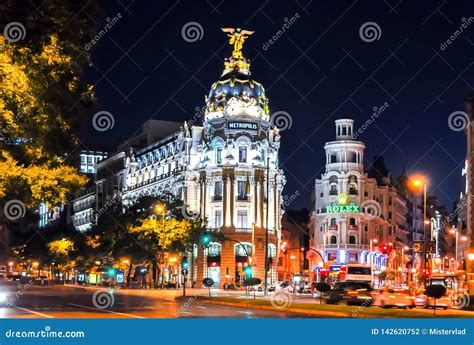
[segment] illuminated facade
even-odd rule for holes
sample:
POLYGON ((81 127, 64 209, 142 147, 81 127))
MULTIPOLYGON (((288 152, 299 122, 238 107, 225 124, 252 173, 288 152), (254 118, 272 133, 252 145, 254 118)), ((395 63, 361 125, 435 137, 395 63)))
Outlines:
POLYGON ((405 224, 406 206, 402 198, 398 195, 396 189, 388 182, 384 185, 378 185, 376 178, 370 178, 364 171, 364 156, 365 144, 359 141, 353 140, 353 120, 349 119, 336 120, 336 140, 326 143, 325 147, 326 155, 326 168, 320 179, 315 180, 315 204, 310 223, 310 250, 307 255, 310 260, 310 271, 316 276, 323 257, 326 268, 353 263, 366 264, 373 262, 375 269, 382 270, 390 266, 394 268, 405 265, 407 260, 397 256, 397 248, 400 252, 408 238, 405 224), (394 249, 388 256, 377 249, 384 244, 391 243, 394 249))
MULTIPOLYGON (((268 103, 263 86, 251 77, 249 62, 240 54, 235 55, 235 46, 233 56, 225 60, 223 73, 212 86, 206 101, 202 126, 183 124, 180 129, 156 140, 150 140, 153 136, 148 135, 145 145, 135 146, 133 150, 124 150, 98 164, 95 191, 75 199, 78 215, 84 214, 87 223, 91 211, 97 217, 112 198, 119 195, 124 207, 131 205, 139 198, 146 195, 159 195, 164 191, 171 191, 187 204, 186 212, 196 212, 207 219, 209 230, 221 232, 226 240, 221 243, 211 243, 205 248, 198 245, 190 255, 189 281, 201 282, 203 278, 210 277, 219 285, 240 281, 244 278, 244 267, 252 265, 254 277, 263 279, 265 262, 265 228, 269 231, 268 255, 271 259, 268 277, 272 281, 276 280, 276 259, 281 233, 281 193, 286 180, 278 164, 278 152, 280 144, 280 136, 277 128, 273 128, 270 122, 268 103), (92 207, 87 206, 91 195, 94 201, 92 207), (81 202, 87 207, 79 207, 81 202)), ((93 224, 93 218, 90 223, 79 225, 84 228, 93 224)))

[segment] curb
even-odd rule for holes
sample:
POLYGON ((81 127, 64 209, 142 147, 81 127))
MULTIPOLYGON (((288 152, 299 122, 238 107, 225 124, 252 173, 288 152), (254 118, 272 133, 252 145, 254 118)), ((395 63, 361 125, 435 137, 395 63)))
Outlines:
MULTIPOLYGON (((264 310, 279 311, 295 313, 302 314, 306 314, 318 316, 323 318, 326 317, 351 318, 349 314, 343 312, 321 311, 312 310, 308 309, 290 308, 275 308, 271 306, 266 306, 249 304, 245 303, 236 303, 220 301, 215 301, 207 299, 198 298, 199 301, 204 303, 220 305, 236 307, 254 309, 264 310)), ((378 316, 362 315, 358 317, 373 318, 378 316)))

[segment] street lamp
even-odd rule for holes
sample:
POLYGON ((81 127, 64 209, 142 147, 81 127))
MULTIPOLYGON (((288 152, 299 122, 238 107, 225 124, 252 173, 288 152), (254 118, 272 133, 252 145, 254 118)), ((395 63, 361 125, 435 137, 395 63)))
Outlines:
MULTIPOLYGON (((451 230, 450 231, 451 234, 455 235, 455 259, 456 271, 458 268, 458 249, 459 237, 459 233, 458 229, 453 226, 451 230)), ((461 236, 460 240, 464 242, 467 241, 467 237, 465 236, 461 236)))
MULTIPOLYGON (((424 267, 426 271, 427 265, 427 242, 426 225, 430 224, 430 221, 427 220, 427 178, 423 176, 414 176, 409 179, 409 187, 413 190, 419 192, 421 189, 423 192, 423 229, 424 251, 424 267)), ((425 283, 426 286, 426 280, 425 283)))

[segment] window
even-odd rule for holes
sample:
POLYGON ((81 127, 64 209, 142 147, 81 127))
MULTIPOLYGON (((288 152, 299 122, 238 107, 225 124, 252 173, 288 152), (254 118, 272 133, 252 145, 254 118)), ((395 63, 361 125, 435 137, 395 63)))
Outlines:
POLYGON ((214 192, 214 200, 222 200, 222 181, 215 181, 214 192))
POLYGON ((331 218, 330 223, 331 227, 335 227, 337 226, 336 222, 336 218, 331 218))
POLYGON ((355 218, 350 218, 349 220, 349 224, 352 226, 356 226, 356 222, 355 218))
POLYGON ((234 248, 234 252, 236 256, 245 256, 252 255, 252 245, 249 243, 242 243, 240 244, 235 244, 234 248))
POLYGON ((333 195, 337 195, 338 193, 337 186, 336 184, 332 184, 330 187, 330 193, 328 194, 333 195))
POLYGON ((330 237, 330 244, 337 244, 337 236, 334 235, 330 237))
POLYGON ((237 182, 238 192, 238 197, 237 195, 238 200, 247 200, 246 190, 246 181, 239 181, 237 182))
POLYGON ((215 158, 216 164, 221 164, 222 162, 222 149, 223 148, 219 147, 217 149, 216 147, 215 154, 215 158))
POLYGON ((349 195, 357 195, 358 193, 358 181, 356 176, 352 175, 349 178, 349 182, 348 187, 349 191, 349 195))
POLYGON ((247 163, 247 147, 245 146, 239 146, 239 162, 242 163, 247 163))
POLYGON ((323 198, 324 197, 324 193, 320 193, 320 197, 323 198))
POLYGON ((220 228, 222 225, 222 210, 215 210, 215 219, 214 224, 216 228, 220 228))
POLYGON ((352 235, 350 236, 349 237, 349 244, 356 244, 356 237, 352 235))
POLYGON ((388 214, 388 219, 391 220, 392 218, 392 212, 389 211, 388 214))
POLYGON ((221 252, 221 245, 218 243, 211 243, 207 249, 208 251, 208 256, 212 257, 219 256, 221 252))
POLYGON ((245 210, 238 210, 237 213, 237 228, 243 229, 247 229, 248 227, 248 222, 247 211, 245 210))

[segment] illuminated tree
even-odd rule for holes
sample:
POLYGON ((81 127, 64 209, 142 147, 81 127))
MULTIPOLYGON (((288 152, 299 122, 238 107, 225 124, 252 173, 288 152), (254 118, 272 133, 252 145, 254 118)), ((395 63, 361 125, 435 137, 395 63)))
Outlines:
POLYGON ((45 0, 37 10, 31 1, 23 0, 7 0, 0 3, 0 13, 2 13, 2 32, 0 36, 0 198, 7 199, 18 198, 28 205, 34 205, 41 201, 54 205, 64 203, 71 191, 76 190, 87 181, 72 167, 70 154, 78 142, 74 134, 78 129, 80 122, 93 112, 95 99, 92 87, 83 81, 82 67, 89 62, 90 57, 84 46, 94 36, 95 26, 91 20, 96 14, 95 1, 77 1, 71 2, 55 0, 45 0), (8 24, 22 20, 20 29, 23 39, 13 41, 4 27, 8 24))

